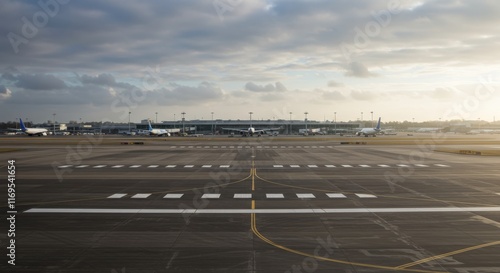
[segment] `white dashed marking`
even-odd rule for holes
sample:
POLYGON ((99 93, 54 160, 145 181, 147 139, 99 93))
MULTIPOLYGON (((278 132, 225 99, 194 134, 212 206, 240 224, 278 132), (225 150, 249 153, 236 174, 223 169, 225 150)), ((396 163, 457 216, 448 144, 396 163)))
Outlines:
POLYGON ((162 198, 171 199, 177 199, 181 198, 184 194, 170 193, 168 194, 167 194, 162 198))
POLYGON ((168 165, 164 168, 174 168, 177 166, 175 165, 168 165))
POLYGON ((146 168, 156 168, 160 165, 150 165, 146 168))
POLYGON ((192 168, 195 166, 193 165, 185 165, 184 168, 192 168))
POLYGON ((333 165, 325 165, 325 167, 330 168, 334 168, 337 166, 333 165))
POLYGON ((206 193, 208 194, 203 194, 201 198, 204 199, 216 199, 220 198, 221 194, 210 194, 206 193))
POLYGON ((92 168, 103 168, 107 166, 108 165, 97 165, 92 168))
POLYGON ((269 193, 271 194, 266 194, 266 198, 284 198, 284 195, 280 193, 269 193))
POLYGON ((133 165, 129 166, 129 168, 138 168, 142 166, 140 165, 133 165))
POLYGON ((213 166, 211 165, 202 165, 202 168, 210 168, 213 166))
POLYGON ((313 195, 315 194, 309 193, 297 193, 296 196, 301 199, 310 199, 317 198, 313 195))
POLYGON ((125 166, 123 165, 115 165, 110 168, 121 168, 125 166))
POLYGON ((121 198, 127 195, 128 194, 121 193, 118 193, 111 195, 106 198, 115 199, 121 198))
POLYGON ((282 165, 273 165, 274 168, 281 168, 284 166, 282 165))
POLYGON ((344 194, 340 193, 326 193, 326 195, 330 198, 346 198, 346 196, 344 194))
POLYGON ((231 166, 229 165, 220 165, 220 168, 228 168, 231 166))
POLYGON ((359 197, 360 198, 378 198, 374 195, 370 194, 366 194, 356 193, 355 195, 359 197))
POLYGON ((298 165, 290 165, 290 167, 295 168, 300 168, 300 166, 298 165))
POLYGON ((74 167, 76 168, 85 168, 89 166, 90 165, 80 165, 78 166, 74 167))
POLYGON ((248 199, 252 198, 252 194, 234 194, 234 197, 232 198, 239 199, 248 199))
POLYGON ((149 193, 139 193, 134 195, 130 198, 141 199, 148 198, 151 194, 149 193))

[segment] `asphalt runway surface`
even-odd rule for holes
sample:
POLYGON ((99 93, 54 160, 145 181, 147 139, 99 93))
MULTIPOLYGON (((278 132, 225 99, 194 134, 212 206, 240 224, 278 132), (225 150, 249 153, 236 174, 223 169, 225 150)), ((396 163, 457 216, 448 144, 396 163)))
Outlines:
MULTIPOLYGON (((265 137, 234 140, 215 138, 210 141, 186 140, 149 142, 144 145, 98 145, 86 139, 65 145, 32 145, 22 142, 16 146, 17 151, 0 153, 2 176, 7 177, 7 160, 16 160, 16 218, 15 267, 7 263, 8 221, 2 221, 0 236, 3 261, 0 267, 0 272, 105 272, 120 273, 151 272, 469 272, 500 272, 500 157, 463 155, 434 152, 434 145, 341 145, 335 140, 286 140, 265 137)), ((6 182, 2 184, 2 218, 8 218, 6 182)), ((484 146, 495 150, 500 145, 484 146)))

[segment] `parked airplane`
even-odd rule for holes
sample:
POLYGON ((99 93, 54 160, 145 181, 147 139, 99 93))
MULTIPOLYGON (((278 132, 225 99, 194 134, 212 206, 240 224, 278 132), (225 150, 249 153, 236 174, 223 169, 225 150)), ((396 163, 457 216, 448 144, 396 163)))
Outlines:
POLYGON ((22 120, 23 119, 20 119, 20 123, 21 131, 25 133, 29 136, 35 136, 33 135, 40 136, 47 136, 47 134, 48 130, 44 128, 26 128, 22 120))
POLYGON ((156 129, 152 128, 150 121, 148 121, 148 129, 149 135, 156 136, 171 136, 172 133, 179 133, 180 131, 180 129, 156 129))
POLYGON ((365 135, 363 136, 367 137, 371 135, 371 136, 376 137, 376 133, 377 134, 381 132, 381 119, 380 116, 376 127, 374 128, 363 128, 355 134, 358 136, 365 135))
POLYGON ((227 128, 222 128, 222 130, 233 131, 239 132, 242 136, 252 136, 256 134, 260 137, 262 135, 268 132, 277 131, 281 129, 279 128, 275 128, 259 129, 255 129, 250 123, 250 127, 249 128, 245 130, 246 129, 227 128))

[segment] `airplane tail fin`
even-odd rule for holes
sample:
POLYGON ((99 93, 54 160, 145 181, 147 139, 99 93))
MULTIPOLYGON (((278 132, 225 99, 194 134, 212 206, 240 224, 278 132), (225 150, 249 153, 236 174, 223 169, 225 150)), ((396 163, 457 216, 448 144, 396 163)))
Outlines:
POLYGON ((154 130, 153 129, 151 125, 151 123, 148 119, 148 130, 150 131, 154 130))
POLYGON ((26 131, 26 128, 21 118, 20 119, 20 126, 22 131, 26 131))
POLYGON ((376 129, 379 130, 381 129, 381 118, 380 116, 377 124, 376 129))

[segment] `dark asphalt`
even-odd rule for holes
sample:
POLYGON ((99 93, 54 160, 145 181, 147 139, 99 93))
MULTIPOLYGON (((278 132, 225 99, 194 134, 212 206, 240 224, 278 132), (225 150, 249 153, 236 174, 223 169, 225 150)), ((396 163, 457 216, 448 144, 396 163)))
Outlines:
MULTIPOLYGON (((473 156, 439 153, 416 145, 402 146, 341 145, 323 141, 281 141, 265 138, 228 143, 222 139, 206 142, 175 143, 171 141, 154 145, 134 146, 78 146, 41 147, 9 153, 0 153, 2 171, 5 176, 7 159, 16 159, 16 267, 8 266, 6 258, 2 258, 0 272, 105 272, 120 273, 151 272, 463 272, 500 272, 500 212, 488 210, 500 207, 500 157, 473 156), (81 212, 50 212, 43 209, 82 209, 81 212), (354 209, 350 212, 324 212, 325 209, 354 209), (166 213, 147 213, 147 209, 165 209, 166 213), (463 208, 463 211, 438 211, 444 208, 463 208), (368 210, 379 208, 393 209, 385 212, 368 210), (117 212, 123 209, 136 210, 132 212, 117 212), (247 212, 253 208, 258 213, 247 212)), ((3 220, 0 234, 2 257, 6 256, 8 222, 3 220)), ((3 219, 7 217, 7 183, 2 183, 3 219)))

